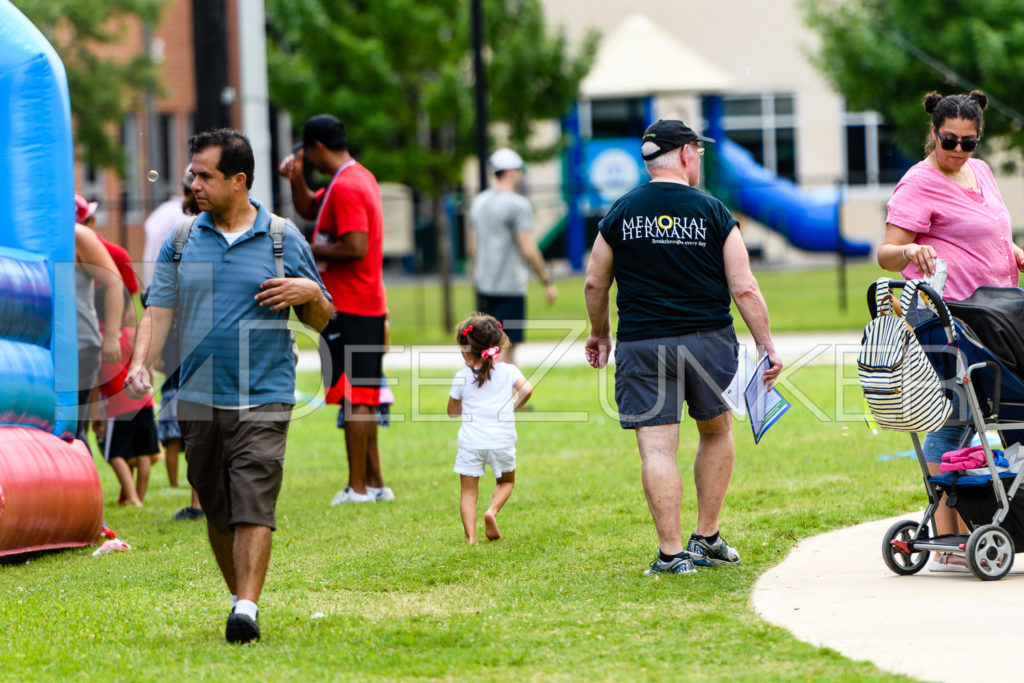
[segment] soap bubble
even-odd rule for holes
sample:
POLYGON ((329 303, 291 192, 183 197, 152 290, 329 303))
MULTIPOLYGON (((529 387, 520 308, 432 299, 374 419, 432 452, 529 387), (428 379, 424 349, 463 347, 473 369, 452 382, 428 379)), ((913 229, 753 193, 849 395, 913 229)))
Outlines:
POLYGON ((842 437, 848 437, 849 435, 849 427, 845 425, 844 424, 841 428, 840 432, 842 437))
POLYGON ((159 178, 159 173, 155 170, 151 170, 147 174, 147 180, 152 183, 155 183, 159 178))

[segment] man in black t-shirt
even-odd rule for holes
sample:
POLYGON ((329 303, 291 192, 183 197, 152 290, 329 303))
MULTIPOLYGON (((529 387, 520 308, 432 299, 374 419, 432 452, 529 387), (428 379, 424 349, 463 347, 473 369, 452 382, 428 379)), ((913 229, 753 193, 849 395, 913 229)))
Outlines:
POLYGON ((720 201, 697 189, 704 142, 715 142, 699 135, 679 120, 659 120, 645 131, 641 152, 652 180, 619 198, 601 222, 587 271, 585 297, 592 330, 586 342, 586 359, 595 368, 605 367, 610 349, 609 292, 613 280, 617 283, 618 326, 615 353, 615 394, 622 428, 635 430, 642 463, 642 482, 659 540, 659 553, 646 573, 691 573, 696 566, 738 565, 740 556, 720 537, 718 522, 734 464, 731 414, 721 394, 731 381, 737 368, 737 343, 730 313, 730 298, 734 300, 757 345, 770 359, 765 383, 772 384, 783 366, 772 342, 766 305, 752 272, 737 221, 720 201), (684 401, 696 423, 700 437, 693 470, 699 511, 695 531, 683 547, 680 516, 681 480, 677 460, 681 411, 684 401))

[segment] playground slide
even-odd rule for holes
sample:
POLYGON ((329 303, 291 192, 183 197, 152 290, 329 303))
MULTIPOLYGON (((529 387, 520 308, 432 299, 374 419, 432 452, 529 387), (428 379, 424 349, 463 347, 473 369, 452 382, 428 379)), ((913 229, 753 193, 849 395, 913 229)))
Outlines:
POLYGON ((736 143, 728 139, 723 129, 724 105, 721 96, 708 96, 704 102, 709 136, 715 139, 708 180, 715 194, 734 210, 746 215, 780 234, 795 247, 812 252, 841 252, 848 256, 865 256, 872 250, 869 244, 849 241, 839 235, 839 190, 823 190, 813 194, 804 191, 791 181, 778 177, 757 163, 749 152, 736 143))
POLYGON ((64 66, 40 32, 7 0, 0 0, 0 100, 6 104, 0 111, 0 297, 0 555, 89 544, 99 536, 102 523, 102 492, 95 466, 85 445, 74 440, 77 398, 77 345, 74 279, 74 187, 70 107, 64 66))
POLYGON ((756 163, 748 151, 719 132, 714 147, 717 155, 714 188, 724 201, 737 211, 763 224, 781 235, 795 247, 812 252, 838 252, 841 247, 846 256, 865 256, 871 252, 870 245, 841 238, 838 225, 839 197, 837 190, 823 190, 813 194, 804 191, 790 181, 776 176, 756 163))

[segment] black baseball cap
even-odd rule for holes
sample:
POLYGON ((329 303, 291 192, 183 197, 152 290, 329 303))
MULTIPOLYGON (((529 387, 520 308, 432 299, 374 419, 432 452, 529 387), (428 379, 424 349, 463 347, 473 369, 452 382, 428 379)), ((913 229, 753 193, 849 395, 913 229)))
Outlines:
POLYGON ((347 150, 347 142, 345 129, 341 121, 333 115, 327 114, 319 114, 309 118, 305 124, 303 132, 303 145, 310 148, 316 142, 322 142, 327 149, 334 151, 347 150))
POLYGON ((644 160, 651 160, 668 151, 682 147, 695 140, 703 142, 714 143, 713 139, 700 135, 686 125, 680 120, 671 119, 669 120, 659 120, 648 127, 643 135, 642 144, 652 142, 657 145, 659 149, 653 153, 642 155, 644 160))

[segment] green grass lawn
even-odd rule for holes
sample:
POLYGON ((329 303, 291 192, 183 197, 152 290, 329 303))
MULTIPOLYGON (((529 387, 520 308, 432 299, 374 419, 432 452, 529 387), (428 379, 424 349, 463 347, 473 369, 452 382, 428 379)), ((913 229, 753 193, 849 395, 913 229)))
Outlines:
MULTIPOLYGON (((867 323, 866 293, 869 283, 886 274, 872 261, 851 262, 846 274, 847 292, 844 311, 839 292, 840 275, 836 269, 789 270, 759 270, 756 275, 769 308, 773 332, 800 332, 820 330, 859 330, 867 323)), ((415 284, 390 284, 387 288, 392 327, 392 341, 396 344, 427 344, 450 343, 453 335, 441 326, 441 287, 435 280, 425 280, 415 284)), ((528 295, 528 317, 532 320, 566 321, 563 330, 574 322, 587 321, 583 295, 583 276, 575 276, 556 281, 560 295, 552 307, 546 306, 541 284, 532 278, 528 295)), ((456 323, 474 309, 475 299, 471 285, 461 280, 452 289, 452 310, 456 323)), ((561 340, 563 331, 535 329, 527 332, 527 339, 561 340)), ((733 313, 738 329, 745 330, 742 319, 734 309, 733 313)))
MULTIPOLYGON (((756 617, 749 602, 756 577, 782 560, 796 542, 807 536, 920 507, 924 498, 916 463, 904 458, 881 461, 877 456, 909 449, 909 438, 892 433, 873 437, 861 421, 835 422, 833 415, 859 412, 859 392, 830 367, 817 365, 783 375, 812 405, 796 404, 755 448, 746 421, 736 424, 737 463, 721 530, 743 557, 742 567, 703 570, 694 576, 645 577, 642 572, 656 551, 656 539, 642 492, 635 441, 601 405, 612 405, 609 377, 585 367, 558 367, 536 384, 536 412, 523 414, 519 427, 517 486, 501 517, 502 540, 465 546, 458 511, 458 477, 451 472, 457 424, 442 417, 450 371, 436 371, 426 377, 395 376, 396 413, 408 416, 381 433, 385 474, 398 499, 392 503, 331 507, 328 502, 346 479, 343 444, 332 409, 318 409, 292 423, 269 578, 260 605, 264 640, 252 647, 231 647, 222 641, 229 600, 206 542, 203 524, 170 521, 171 514, 188 501, 187 490, 169 488, 161 464, 142 510, 119 507, 112 471, 99 461, 108 522, 134 550, 93 558, 89 549, 48 554, 0 567, 0 678, 7 680, 240 680, 405 679, 532 680, 908 680, 801 642, 756 617), (576 421, 546 419, 556 412, 575 412, 576 421)), ((684 473, 684 530, 695 522, 694 492, 689 473, 696 437, 692 421, 683 424, 680 465, 684 473)), ((489 498, 494 480, 483 480, 480 497, 489 498)), ((316 377, 303 375, 302 389, 313 391, 316 377)))

